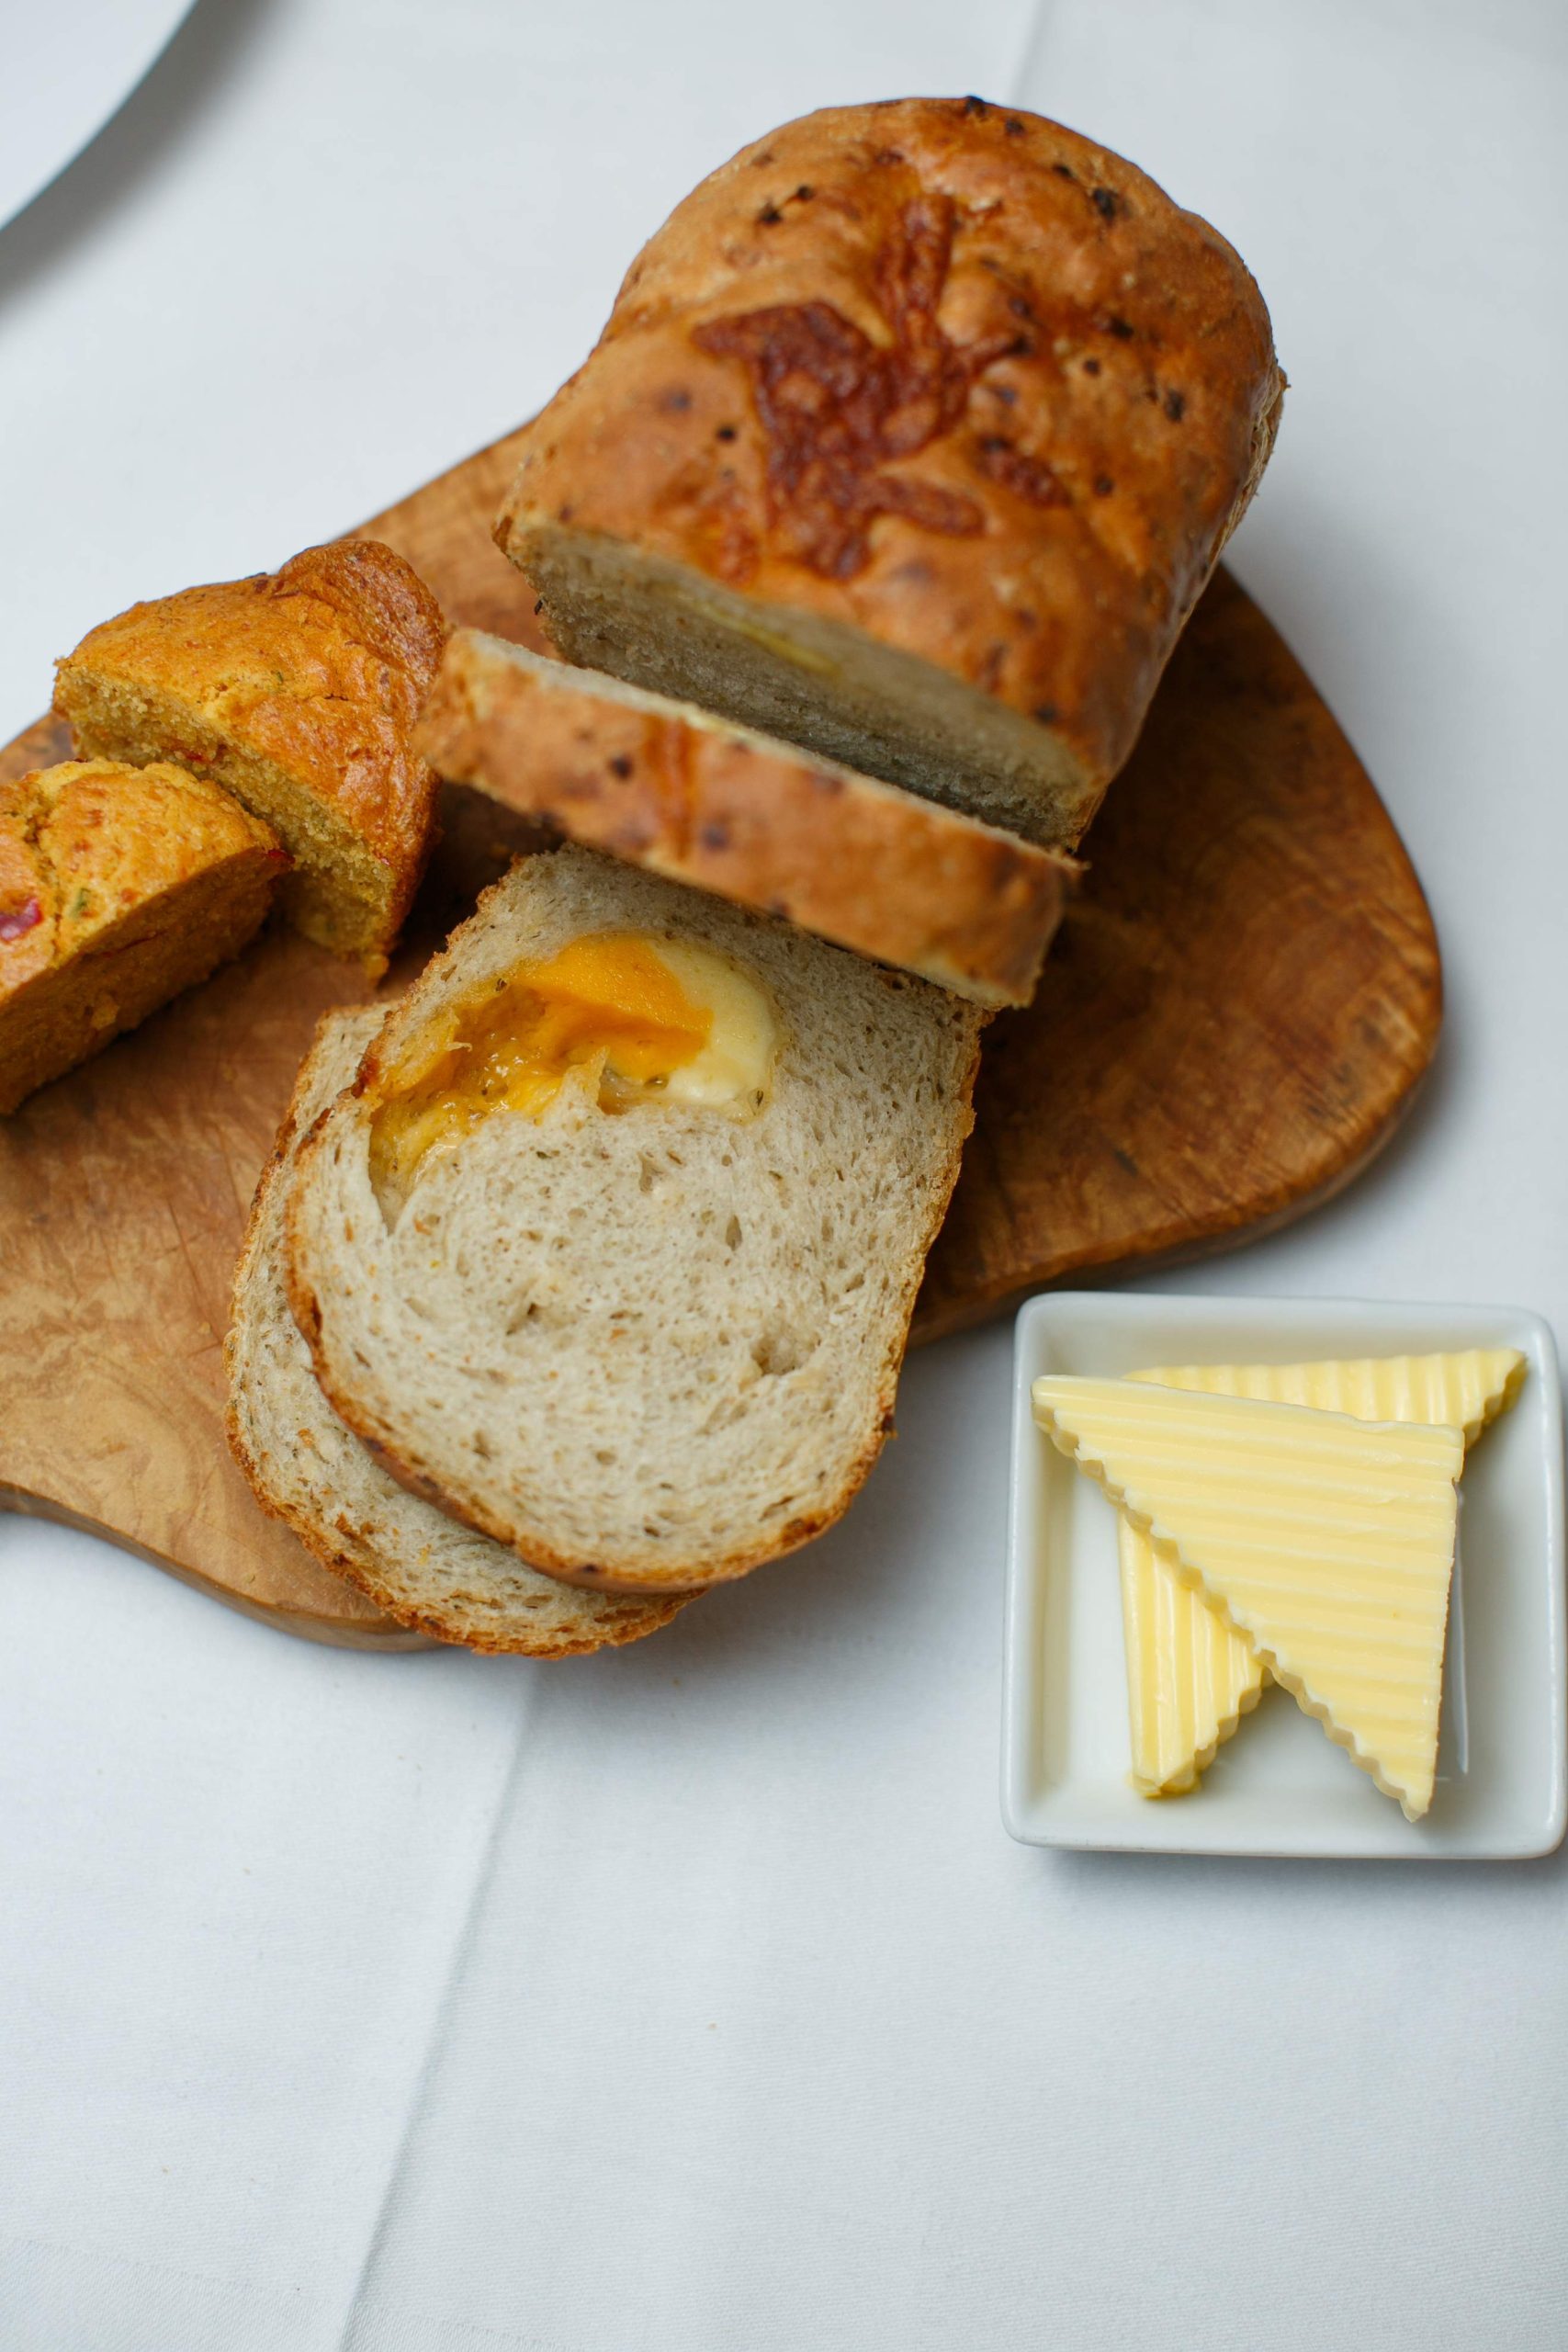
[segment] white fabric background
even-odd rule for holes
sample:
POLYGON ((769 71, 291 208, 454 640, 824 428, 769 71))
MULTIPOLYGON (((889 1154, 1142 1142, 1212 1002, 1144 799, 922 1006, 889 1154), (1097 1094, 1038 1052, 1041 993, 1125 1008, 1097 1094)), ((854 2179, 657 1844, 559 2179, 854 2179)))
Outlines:
MULTIPOLYGON (((766 2352, 1374 2347, 1376 2352, 1555 2352, 1568 2338, 1568 1863, 1438 1871, 1048 1856, 1008 1842, 996 1806, 1008 1332, 992 1329, 912 1362, 899 1439, 848 1523, 795 1563, 693 1609, 654 1643, 553 1669, 442 1654, 375 1659, 313 1649, 231 1615, 110 1548, 50 1527, 0 1521, 0 2343, 7 2352, 766 2352)), ((919 87, 1012 95, 1122 146, 1228 232, 1258 270, 1294 384, 1279 455, 1235 560, 1327 691, 1393 807, 1433 896, 1449 962, 1451 1021, 1438 1071, 1400 1142, 1354 1192, 1294 1231, 1172 1283, 1531 1303, 1568 1330, 1563 1035, 1564 203, 1568 18, 1552 2, 995 0, 805 0, 759 17, 711 0, 551 7, 489 0, 206 0, 127 113, 0 242, 0 729, 42 707, 51 656, 132 596, 262 565, 361 515, 522 417, 582 355, 636 242, 698 174, 771 122, 825 100, 919 87)))

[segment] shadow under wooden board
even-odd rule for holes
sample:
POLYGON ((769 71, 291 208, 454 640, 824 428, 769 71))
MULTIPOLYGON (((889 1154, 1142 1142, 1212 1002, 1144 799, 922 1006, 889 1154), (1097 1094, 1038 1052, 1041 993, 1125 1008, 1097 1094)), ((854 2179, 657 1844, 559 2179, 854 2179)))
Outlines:
MULTIPOLYGON (((929 1340, 990 1314, 1029 1288, 1215 1250, 1300 1214, 1346 1183, 1385 1142, 1430 1058, 1440 1021, 1440 962, 1422 890, 1369 777, 1289 649, 1233 579, 1222 572, 1209 588, 1171 662, 1140 742, 1086 844, 1089 868, 1030 1010, 1000 1016, 987 1034, 974 1137, 919 1304, 915 1337, 929 1340)), ((367 994, 358 973, 291 937, 269 933, 248 956, 0 1124, 0 1504, 91 1528, 232 1604, 301 1634, 368 1648, 423 1645, 326 1571, 255 1505, 224 1443, 221 1346, 231 1276, 249 1202, 317 1015, 367 994)), ((510 440, 481 452, 363 527, 400 549, 430 582, 452 618, 539 643, 529 591, 491 544, 488 526, 513 468, 510 440)), ((451 793, 444 843, 391 988, 427 953, 515 844, 514 821, 473 795, 451 793)), ((71 752, 64 728, 45 719, 0 753, 0 780, 71 752)))

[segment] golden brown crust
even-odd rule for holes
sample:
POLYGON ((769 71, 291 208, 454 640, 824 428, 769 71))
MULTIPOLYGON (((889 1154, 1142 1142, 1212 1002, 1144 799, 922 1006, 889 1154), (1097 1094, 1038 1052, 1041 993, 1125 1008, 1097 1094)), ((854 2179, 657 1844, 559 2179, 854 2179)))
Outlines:
POLYGON ((591 674, 546 662, 475 631, 457 630, 448 647, 416 740, 442 775, 469 783, 561 833, 672 878, 786 919, 844 947, 912 970, 941 986, 991 1006, 1028 1002, 1075 870, 1068 860, 908 795, 720 725, 696 724, 672 704, 646 711, 595 687, 591 674))
POLYGON ((434 831, 435 779, 412 749, 411 731, 438 661, 446 628, 436 600, 400 556, 376 542, 349 540, 304 550, 273 574, 199 587, 140 605, 93 630, 58 667, 55 703, 86 745, 143 757, 151 729, 158 753, 245 794, 247 769, 259 760, 279 770, 317 805, 323 825, 364 850, 384 871, 371 956, 389 949, 423 871, 434 831), (136 741, 113 741, 120 703, 135 713, 136 741))
POLYGON ((1134 166, 1058 124, 977 100, 912 99, 826 110, 793 122, 745 150, 681 204, 631 266, 598 348, 534 423, 496 536, 525 570, 530 532, 564 524, 689 566, 760 604, 794 606, 934 663, 1051 731, 1084 776, 1088 808, 1127 755, 1170 649, 1253 489, 1273 438, 1283 387, 1262 297, 1233 248, 1134 166))
POLYGON ((0 1113, 9 1113, 33 1089, 65 1071, 241 950, 258 927, 288 862, 272 832, 209 782, 168 763, 138 767, 96 759, 61 763, 0 786, 0 1113))
MULTIPOLYGON (((687 1596, 671 1594, 666 1608, 654 1596, 643 1595, 647 1607, 628 1611, 623 1620, 606 1619, 602 1629, 574 1636, 561 1632, 547 1641, 535 1631, 510 1638, 466 1623, 459 1628, 448 1614, 414 1604, 376 1571, 373 1555, 362 1545, 333 1543, 331 1530, 273 1495, 245 1441, 234 1406, 229 1407, 224 1422, 231 1450, 262 1511, 288 1527, 322 1566, 354 1586, 400 1624, 441 1642, 491 1655, 523 1655, 549 1659, 585 1655, 638 1641, 673 1618, 687 1596)), ((413 1492, 424 1492, 405 1480, 413 1492)))

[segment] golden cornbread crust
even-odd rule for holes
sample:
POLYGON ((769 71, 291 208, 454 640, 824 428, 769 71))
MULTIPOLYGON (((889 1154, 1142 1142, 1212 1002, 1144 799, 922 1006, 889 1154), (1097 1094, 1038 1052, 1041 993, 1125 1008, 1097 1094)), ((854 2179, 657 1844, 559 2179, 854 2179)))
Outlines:
POLYGON ((58 668, 55 707, 72 722, 81 749, 138 763, 168 758, 218 781, 276 830, 296 863, 280 901, 296 926, 325 947, 382 968, 411 902, 434 840, 436 780, 412 747, 412 728, 445 643, 446 626, 434 597, 400 556, 375 541, 342 540, 303 551, 276 571, 142 603, 93 630, 58 668))
POLYGON ((672 702, 661 701, 475 631, 459 628, 450 639, 419 731, 424 752, 443 776, 470 784, 573 840, 777 917, 990 1007, 1029 1002, 1075 873, 1072 862, 888 786, 822 763, 672 702))
POLYGON ((39 770, 0 788, 0 1114, 9 1114, 36 1088, 66 1071, 242 950, 258 928, 288 861, 273 833, 213 784, 174 764, 89 760, 39 770))
MULTIPOLYGON (((649 595, 680 596, 675 567, 724 591, 724 627, 763 646, 778 607, 857 635, 837 645, 817 634, 818 668, 841 673, 846 727, 797 737, 869 772, 945 798, 942 761, 922 763, 917 739, 855 740, 852 700, 869 680, 867 642, 938 669, 1024 722, 1010 749, 979 703, 950 709, 950 743, 989 730, 995 765, 1022 777, 996 783, 978 812, 1042 841, 1075 844, 1133 744, 1165 662, 1268 459, 1284 389, 1260 292, 1230 244, 1132 164, 1057 123, 976 99, 911 98, 816 112, 749 146, 681 203, 631 266, 598 347, 524 435, 521 469, 495 528, 500 545, 536 582, 555 639, 567 653, 789 735, 789 724, 724 702, 657 665, 627 666, 593 638, 560 585, 563 566, 608 576, 628 546, 653 569, 649 595)), ((812 639, 801 638, 800 698, 809 706, 812 639)), ((686 595, 684 644, 701 600, 686 595)))

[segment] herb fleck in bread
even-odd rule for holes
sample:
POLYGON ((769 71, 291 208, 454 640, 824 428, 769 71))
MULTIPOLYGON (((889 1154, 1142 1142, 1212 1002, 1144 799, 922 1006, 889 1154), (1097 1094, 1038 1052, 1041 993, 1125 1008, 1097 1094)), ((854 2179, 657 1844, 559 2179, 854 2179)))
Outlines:
POLYGON ((382 1007, 326 1015, 299 1075, 291 1109, 257 1193, 235 1283, 233 1318, 225 1351, 231 1387, 228 1426, 231 1448, 264 1509, 288 1524, 320 1560, 367 1593, 400 1623, 477 1649, 558 1657, 629 1641, 659 1629, 682 1605, 678 1600, 579 1591, 528 1568, 516 1555, 399 1486, 329 1409, 315 1381, 307 1348, 288 1311, 282 1261, 286 1196, 299 1145, 317 1117, 354 1078, 362 1052, 382 1023, 382 1007))
POLYGON ((422 698, 434 673, 446 630, 436 600, 402 559, 378 542, 344 540, 303 551, 273 574, 202 587, 140 605, 93 630, 58 668, 55 702, 84 750, 137 763, 170 759, 216 780, 276 830, 296 864, 280 902, 298 930, 332 951, 383 969, 424 866, 434 834, 436 782, 409 740, 422 698))
POLYGON ((491 891, 396 1011, 302 1153, 289 1209, 290 1297, 326 1397, 395 1474, 554 1575, 607 1588, 674 1593, 733 1577, 807 1541, 847 1509, 884 1442, 918 1281, 958 1170, 983 1017, 972 1005, 796 932, 575 847, 523 862, 491 891), (501 1111, 418 1170, 389 1228, 372 1177, 372 1123, 428 1037, 458 1003, 586 934, 632 931, 716 950, 762 988, 777 1013, 781 1040, 767 1097, 750 1118, 667 1101, 608 1114, 578 1072, 536 1117, 501 1111))
POLYGON ((212 784, 169 764, 133 767, 105 759, 61 763, 0 786, 0 1114, 9 1114, 32 1091, 77 1064, 241 951, 258 929, 288 862, 272 832, 212 784))
POLYGON ((442 775, 467 781, 575 840, 766 912, 991 1006, 1029 1001, 1075 869, 1069 861, 889 786, 823 762, 698 710, 465 628, 450 639, 417 737, 426 756, 442 775))
POLYGON ((1248 271, 1224 239, 1125 161, 1055 122, 976 100, 913 98, 813 113, 748 147, 681 203, 631 266, 597 348, 530 426, 496 537, 535 586, 552 640, 569 659, 682 697, 1045 843, 1075 844, 1133 743, 1170 649, 1268 461, 1283 393, 1267 310, 1248 271))

